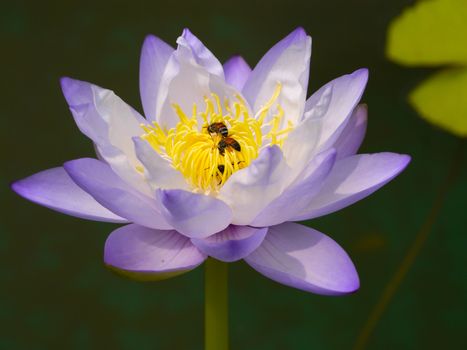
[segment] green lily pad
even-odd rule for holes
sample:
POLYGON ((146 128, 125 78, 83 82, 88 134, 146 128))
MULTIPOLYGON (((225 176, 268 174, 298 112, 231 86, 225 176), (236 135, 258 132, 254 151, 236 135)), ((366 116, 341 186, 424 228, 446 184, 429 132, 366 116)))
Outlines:
POLYGON ((467 64, 467 0, 429 0, 427 1, 419 1, 415 6, 408 8, 390 24, 388 31, 387 49, 387 57, 401 64, 422 66, 437 65, 453 63, 458 64, 467 64))
POLYGON ((409 99, 412 105, 424 119, 459 136, 463 137, 467 136, 467 67, 465 68, 459 68, 445 69, 430 77, 421 84, 410 94, 409 99))

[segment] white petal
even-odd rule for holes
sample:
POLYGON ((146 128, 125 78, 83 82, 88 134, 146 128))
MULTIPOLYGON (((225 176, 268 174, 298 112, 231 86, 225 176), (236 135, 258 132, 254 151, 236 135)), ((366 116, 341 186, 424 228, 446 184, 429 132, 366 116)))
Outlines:
POLYGON ((282 189, 288 170, 279 147, 273 146, 264 149, 257 158, 246 168, 238 171, 232 175, 221 189, 219 194, 219 198, 225 201, 233 210, 233 218, 232 223, 236 225, 248 225, 271 200, 278 196, 282 189))
POLYGON ((183 31, 181 38, 183 38, 190 47, 192 51, 197 62, 203 67, 210 73, 218 76, 223 79, 224 77, 224 73, 222 65, 216 57, 212 53, 189 29, 185 28, 183 31))
POLYGON ((156 197, 160 204, 162 214, 166 220, 172 227, 185 236, 192 238, 204 238, 214 234, 223 230, 231 223, 232 215, 232 211, 223 201, 213 197, 181 190, 159 190, 156 191, 156 197))
POLYGON ((63 92, 76 122, 81 131, 87 136, 94 141, 99 154, 121 178, 144 193, 149 193, 150 189, 136 169, 139 163, 135 153, 132 137, 141 135, 143 131, 139 125, 147 121, 111 91, 89 83, 68 78, 62 78, 61 83, 63 92))
POLYGON ((157 97, 162 75, 168 62, 168 61, 174 50, 172 47, 160 39, 152 35, 148 35, 143 44, 140 61, 140 72, 139 76, 140 82, 140 93, 144 111, 147 118, 154 121, 155 119, 157 97))
POLYGON ((284 143, 283 150, 285 158, 291 169, 291 178, 295 179, 316 154, 330 148, 337 139, 345 127, 348 119, 359 100, 363 92, 368 77, 368 73, 366 69, 362 69, 334 80, 321 88, 317 92, 311 96, 307 102, 306 110, 304 118, 301 123, 294 128, 290 133, 284 143))
POLYGON ((284 157, 290 169, 289 175, 290 181, 295 180, 299 174, 301 174, 305 168, 315 156, 321 131, 322 126, 313 119, 310 118, 303 121, 290 132, 284 143, 283 149, 284 157))
POLYGON ((222 76, 219 76, 218 68, 213 69, 212 57, 209 59, 200 59, 196 53, 207 53, 203 50, 200 51, 199 47, 182 36, 177 39, 178 46, 176 50, 169 61, 163 76, 158 98, 157 107, 157 122, 163 127, 170 128, 175 126, 178 122, 179 118, 174 111, 172 105, 174 103, 178 104, 189 117, 192 114, 193 104, 197 105, 199 112, 205 109, 204 97, 210 97, 212 93, 218 94, 222 102, 225 98, 233 101, 238 93, 235 88, 227 84, 224 79, 222 70, 222 76))
POLYGON ((243 89, 243 93, 252 107, 253 111, 256 112, 270 99, 278 82, 282 83, 282 90, 277 102, 285 111, 285 117, 281 126, 286 125, 288 120, 292 121, 295 124, 302 117, 308 84, 309 70, 311 51, 311 39, 302 28, 298 28, 278 43, 268 51, 253 70, 243 89))
POLYGON ((152 189, 155 190, 159 188, 166 189, 190 189, 182 174, 171 166, 170 162, 157 153, 147 142, 138 137, 134 138, 136 152, 137 156, 143 165, 145 171, 144 173, 147 180, 152 189))
POLYGON ((366 132, 367 122, 367 106, 363 104, 356 107, 352 113, 351 117, 349 119, 347 124, 339 137, 336 141, 333 146, 337 151, 338 159, 340 159, 356 154, 362 143, 366 132))
POLYGON ((312 95, 306 102, 304 119, 311 119, 317 122, 316 128, 320 130, 320 135, 317 144, 317 149, 323 150, 331 146, 340 134, 345 126, 347 121, 362 95, 368 79, 368 69, 359 69, 353 73, 338 78, 325 85, 312 95))
POLYGON ((322 186, 324 180, 328 175, 334 164, 336 156, 336 151, 332 149, 316 156, 307 169, 309 174, 302 180, 285 189, 282 194, 272 201, 269 205, 265 207, 257 217, 251 222, 251 226, 263 227, 276 225, 288 221, 308 207, 322 186))

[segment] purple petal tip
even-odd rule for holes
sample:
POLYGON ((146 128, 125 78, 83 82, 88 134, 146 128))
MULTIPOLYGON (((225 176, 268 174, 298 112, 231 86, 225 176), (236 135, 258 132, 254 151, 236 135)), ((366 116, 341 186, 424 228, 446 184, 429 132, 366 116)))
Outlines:
POLYGON ((401 163, 402 163, 401 167, 401 171, 405 169, 410 163, 412 159, 413 158, 409 155, 406 155, 404 154, 400 156, 402 156, 401 163))
POLYGON ((144 39, 143 42, 142 49, 140 50, 144 50, 145 46, 150 45, 153 43, 157 42, 158 38, 155 35, 151 34, 147 34, 144 39))
POLYGON ((184 28, 182 32, 182 35, 181 36, 185 38, 190 37, 188 36, 193 36, 193 34, 188 28, 184 28))
POLYGON ((305 36, 307 35, 306 30, 301 26, 298 27, 292 32, 296 34, 296 35, 305 36))
POLYGON ((354 72, 351 74, 355 76, 360 76, 366 81, 368 80, 369 74, 369 69, 367 68, 361 68, 359 69, 358 69, 354 72))
POLYGON ((77 93, 80 89, 80 81, 66 76, 64 76, 60 78, 60 84, 62 91, 63 94, 69 106, 71 107, 81 104, 77 102, 77 98, 76 97, 77 93))
POLYGON ((17 194, 23 197, 23 191, 24 189, 22 185, 22 180, 18 180, 9 184, 10 189, 17 194))
POLYGON ((329 291, 329 295, 332 295, 337 296, 351 294, 356 293, 360 288, 360 281, 359 276, 355 268, 354 267, 354 272, 349 274, 347 281, 347 284, 344 284, 340 285, 338 290, 333 291, 329 291))
POLYGON ((144 41, 153 40, 157 38, 155 35, 151 34, 147 34, 144 39, 144 41))
POLYGON ((287 37, 291 42, 304 40, 307 36, 307 34, 304 28, 302 27, 298 27, 292 31, 287 37))
POLYGON ((73 80, 72 78, 65 76, 61 77, 60 77, 59 81, 62 89, 63 90, 67 88, 73 80))
POLYGON ((246 63, 245 59, 241 56, 241 55, 237 54, 232 56, 227 60, 226 64, 232 62, 241 62, 246 63))
POLYGON ((411 156, 404 154, 397 154, 398 157, 397 162, 397 167, 395 167, 395 171, 393 176, 391 177, 394 178, 400 174, 409 164, 411 161, 411 156))

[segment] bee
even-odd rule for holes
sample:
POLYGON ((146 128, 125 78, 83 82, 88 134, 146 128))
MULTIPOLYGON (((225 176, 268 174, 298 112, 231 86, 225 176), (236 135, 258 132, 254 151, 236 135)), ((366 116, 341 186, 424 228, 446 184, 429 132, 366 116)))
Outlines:
POLYGON ((227 137, 228 135, 228 130, 225 124, 221 122, 216 122, 211 124, 207 127, 207 131, 212 134, 219 134, 223 137, 227 137))
POLYGON ((233 148, 235 150, 240 152, 241 151, 241 147, 239 143, 234 139, 231 137, 225 137, 219 142, 217 146, 221 155, 224 155, 225 153, 225 149, 227 149, 229 147, 233 148))
MULTIPOLYGON (((219 166, 218 164, 218 169, 220 173, 220 174, 224 174, 225 169, 225 165, 221 164, 219 166)), ((238 165, 240 165, 245 162, 242 161, 237 162, 238 165)), ((233 167, 233 164, 232 165, 233 167)))

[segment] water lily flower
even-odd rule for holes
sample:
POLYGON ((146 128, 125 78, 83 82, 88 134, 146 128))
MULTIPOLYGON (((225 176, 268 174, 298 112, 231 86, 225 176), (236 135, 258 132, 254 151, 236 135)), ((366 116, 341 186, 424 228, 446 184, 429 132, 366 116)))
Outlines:
POLYGON ((339 295, 353 292, 359 288, 358 274, 349 256, 336 242, 321 232, 294 222, 311 219, 338 211, 373 193, 400 173, 410 161, 410 156, 392 153, 356 154, 365 135, 367 114, 366 105, 358 105, 368 78, 367 69, 361 69, 330 82, 306 99, 311 51, 311 38, 299 27, 272 47, 252 70, 241 57, 233 57, 223 65, 199 39, 186 28, 178 39, 176 49, 154 36, 148 36, 143 45, 140 64, 140 91, 145 117, 121 100, 114 92, 86 82, 68 78, 61 78, 61 87, 78 128, 94 142, 97 159, 83 158, 66 162, 63 166, 43 171, 15 183, 11 186, 18 194, 34 202, 60 212, 85 219, 127 224, 111 233, 105 244, 104 261, 109 267, 134 278, 156 280, 184 273, 200 265, 208 256, 226 262, 245 260, 254 270, 280 283, 317 294, 339 295))

